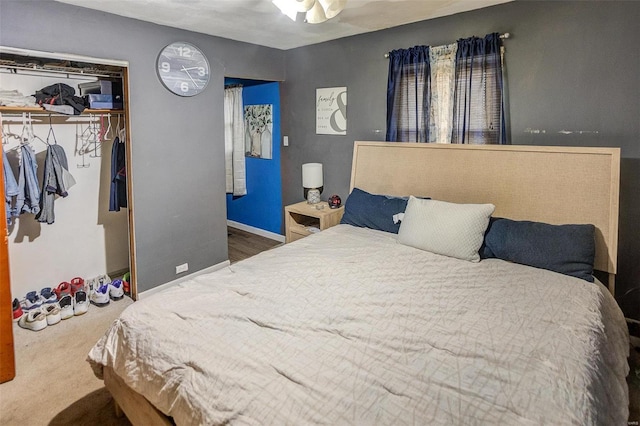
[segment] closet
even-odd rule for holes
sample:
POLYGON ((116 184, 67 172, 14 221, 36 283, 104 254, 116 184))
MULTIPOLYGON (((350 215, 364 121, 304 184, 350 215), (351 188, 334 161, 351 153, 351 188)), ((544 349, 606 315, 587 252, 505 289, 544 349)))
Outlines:
MULTIPOLYGON (((85 279, 104 274, 112 274, 111 279, 120 278, 126 271, 130 271, 131 297, 136 298, 133 228, 133 201, 131 195, 131 141, 129 137, 127 62, 0 47, 0 90, 16 90, 26 96, 48 86, 60 83, 76 89, 76 96, 80 96, 79 85, 87 86, 99 81, 107 81, 122 90, 122 105, 108 105, 104 108, 85 109, 80 115, 67 115, 46 110, 38 106, 0 106, 0 124, 2 128, 2 145, 17 182, 22 153, 21 145, 27 143, 36 156, 38 183, 42 185, 46 153, 49 145, 60 145, 66 154, 69 172, 75 184, 69 186, 67 197, 55 197, 53 223, 38 221, 33 213, 22 213, 9 224, 3 221, 6 237, 1 249, 8 258, 2 265, 3 272, 0 284, 3 308, 1 321, 6 321, 5 300, 22 299, 28 291, 39 291, 45 287, 57 287, 59 283, 78 277, 85 279), (126 207, 110 212, 110 202, 112 174, 112 147, 116 143, 123 144, 126 161, 126 207)), ((4 348, 6 335, 3 327, 0 348, 4 348)))

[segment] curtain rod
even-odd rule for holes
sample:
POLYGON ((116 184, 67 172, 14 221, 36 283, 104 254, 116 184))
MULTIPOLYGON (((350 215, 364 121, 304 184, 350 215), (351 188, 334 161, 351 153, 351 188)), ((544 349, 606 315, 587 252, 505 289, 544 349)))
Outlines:
MULTIPOLYGON (((502 39, 506 39, 510 38, 510 33, 506 32, 508 33, 504 33, 499 36, 502 39)), ((385 58, 389 58, 390 54, 391 53, 385 53, 384 56, 385 58)))

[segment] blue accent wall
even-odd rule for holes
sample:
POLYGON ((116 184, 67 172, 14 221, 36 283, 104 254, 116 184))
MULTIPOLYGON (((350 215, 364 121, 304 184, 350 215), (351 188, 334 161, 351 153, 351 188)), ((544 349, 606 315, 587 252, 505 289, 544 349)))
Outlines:
MULTIPOLYGON (((264 159, 245 157, 246 163, 246 173, 247 195, 238 197, 227 194, 227 219, 277 234, 281 234, 282 224, 282 202, 280 156, 280 143, 281 138, 280 123, 280 94, 278 81, 251 85, 243 81, 243 106, 269 104, 273 105, 272 159, 264 159)), ((240 81, 233 79, 225 79, 226 83, 236 83, 240 81)))

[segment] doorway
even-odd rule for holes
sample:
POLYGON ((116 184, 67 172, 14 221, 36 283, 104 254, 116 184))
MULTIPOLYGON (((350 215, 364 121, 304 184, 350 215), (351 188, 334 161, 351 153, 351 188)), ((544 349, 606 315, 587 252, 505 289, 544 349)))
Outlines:
POLYGON ((283 242, 285 237, 281 234, 283 217, 282 210, 281 166, 280 143, 281 138, 280 121, 280 83, 276 82, 231 78, 225 78, 225 87, 242 87, 243 108, 245 120, 244 138, 245 142, 244 152, 246 195, 236 196, 227 192, 227 221, 229 226, 274 240, 283 242), (251 123, 247 123, 246 116, 257 117, 264 124, 264 117, 270 113, 271 125, 257 137, 254 131, 252 135, 251 123), (265 135, 269 135, 269 145, 266 144, 265 135))

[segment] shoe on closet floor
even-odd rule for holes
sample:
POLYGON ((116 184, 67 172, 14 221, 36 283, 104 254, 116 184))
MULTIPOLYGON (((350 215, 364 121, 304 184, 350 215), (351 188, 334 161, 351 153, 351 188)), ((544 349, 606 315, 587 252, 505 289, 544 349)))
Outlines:
POLYGON ((43 305, 52 304, 57 302, 58 298, 54 291, 49 287, 44 287, 46 288, 41 289, 40 294, 42 301, 43 305))
POLYGON ((70 281, 71 295, 73 296, 77 291, 82 290, 87 291, 85 287, 85 280, 80 277, 75 277, 70 281))
POLYGON ((33 309, 22 316, 18 322, 18 325, 22 328, 28 329, 34 331, 39 331, 47 327, 47 321, 46 314, 40 309, 33 309))
POLYGON ((15 298, 12 303, 13 317, 13 321, 16 322, 23 316, 23 312, 22 307, 20 303, 17 298, 15 298))
POLYGON ((34 291, 29 291, 26 296, 23 305, 23 311, 38 310, 42 305, 42 300, 41 296, 34 291))
POLYGON ((46 321, 49 326, 57 324, 61 321, 61 311, 59 306, 57 302, 49 304, 45 304, 41 309, 46 316, 46 321))
POLYGON ((55 293, 59 300, 66 294, 71 294, 71 284, 68 282, 64 281, 59 284, 56 289, 53 290, 55 293))
POLYGON ((83 290, 78 290, 73 297, 73 305, 74 315, 78 316, 83 314, 87 312, 89 308, 89 301, 86 292, 83 290))
POLYGON ((62 320, 65 320, 74 316, 73 297, 69 294, 64 294, 58 303, 60 308, 60 315, 62 320))
POLYGON ((93 291, 89 296, 91 303, 99 307, 107 306, 110 302, 109 295, 109 283, 105 283, 100 285, 96 282, 96 286, 93 291))
POLYGON ((109 296, 111 300, 117 301, 123 299, 124 295, 124 285, 122 280, 118 279, 115 280, 109 283, 108 288, 109 286, 109 296))
POLYGON ((94 288, 95 290, 95 287, 99 287, 103 285, 108 285, 110 284, 112 280, 111 279, 107 274, 104 274, 97 277, 96 278, 96 285, 94 288))
POLYGON ((126 272, 123 276, 122 278, 123 284, 123 289, 125 294, 130 296, 130 272, 126 272))

